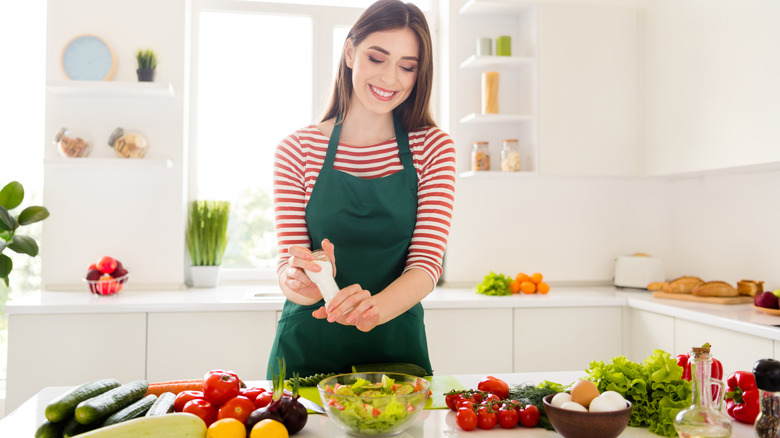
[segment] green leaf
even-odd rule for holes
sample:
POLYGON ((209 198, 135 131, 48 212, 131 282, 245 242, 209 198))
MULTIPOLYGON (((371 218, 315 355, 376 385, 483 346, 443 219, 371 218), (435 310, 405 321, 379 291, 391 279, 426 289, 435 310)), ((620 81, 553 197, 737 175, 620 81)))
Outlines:
POLYGON ((6 208, 0 205, 0 230, 9 231, 13 231, 16 227, 16 222, 14 218, 10 214, 6 208))
POLYGON ((39 249, 37 244, 34 239, 28 236, 18 236, 18 235, 13 238, 12 242, 8 246, 8 248, 18 253, 22 254, 26 254, 32 257, 37 256, 39 249))
POLYGON ((12 181, 5 186, 0 192, 0 205, 11 211, 22 203, 24 196, 24 190, 22 184, 16 181, 12 181))
POLYGON ((27 225, 44 220, 49 216, 49 212, 45 207, 39 206, 31 206, 24 209, 19 216, 18 219, 20 225, 27 225))
POLYGON ((0 276, 4 281, 7 288, 9 285, 8 277, 13 267, 13 263, 11 259, 6 255, 0 253, 0 276))

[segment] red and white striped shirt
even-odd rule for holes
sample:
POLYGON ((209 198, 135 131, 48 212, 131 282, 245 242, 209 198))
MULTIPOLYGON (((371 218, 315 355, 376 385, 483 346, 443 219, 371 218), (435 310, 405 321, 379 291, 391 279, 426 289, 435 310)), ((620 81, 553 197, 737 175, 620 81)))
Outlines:
MULTIPOLYGON (((414 268, 424 269, 430 276, 435 284, 442 272, 442 261, 451 223, 454 200, 455 168, 455 146, 448 134, 436 127, 409 132, 409 145, 414 165, 418 175, 418 200, 417 219, 404 271, 414 268)), ((324 161, 328 146, 329 138, 321 133, 314 124, 295 132, 283 140, 276 148, 274 171, 274 206, 279 255, 278 273, 288 265, 288 248, 293 245, 312 248, 305 218, 305 209, 324 161)), ((361 178, 379 178, 403 170, 395 138, 376 145, 356 147, 343 144, 339 144, 334 163, 334 170, 342 171, 361 178)))

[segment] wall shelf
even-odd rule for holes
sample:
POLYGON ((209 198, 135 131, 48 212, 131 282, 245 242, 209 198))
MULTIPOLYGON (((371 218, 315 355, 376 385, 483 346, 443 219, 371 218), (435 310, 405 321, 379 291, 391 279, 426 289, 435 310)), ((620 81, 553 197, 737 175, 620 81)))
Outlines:
POLYGON ((487 171, 467 171, 459 173, 458 176, 462 179, 518 179, 516 178, 535 176, 539 174, 537 172, 527 171, 510 171, 491 170, 487 171))
POLYGON ((482 114, 472 113, 462 117, 458 122, 463 125, 472 124, 508 123, 530 122, 535 120, 534 116, 517 114, 482 114))
POLYGON ((517 13, 518 10, 524 8, 522 7, 530 8, 533 3, 521 0, 467 0, 459 11, 459 15, 500 15, 508 13, 517 13))
POLYGON ((154 159, 144 158, 138 159, 114 158, 73 158, 58 157, 54 158, 44 158, 44 166, 51 168, 77 169, 84 168, 137 169, 168 169, 172 168, 173 164, 171 159, 154 159))
POLYGON ((175 92, 172 83, 140 82, 90 81, 48 81, 46 87, 48 91, 56 95, 74 97, 96 97, 109 98, 126 97, 149 98, 174 98, 175 92))
POLYGON ((482 56, 472 55, 461 63, 459 67, 462 69, 515 69, 527 66, 532 66, 536 60, 530 57, 510 56, 482 56))

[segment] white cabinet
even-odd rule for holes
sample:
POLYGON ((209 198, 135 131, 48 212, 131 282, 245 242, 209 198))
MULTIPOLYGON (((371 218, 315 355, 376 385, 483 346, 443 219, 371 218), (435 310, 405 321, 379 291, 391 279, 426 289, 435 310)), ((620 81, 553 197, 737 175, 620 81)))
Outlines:
POLYGON ((706 343, 710 343, 712 347, 711 351, 713 356, 722 362, 725 374, 740 370, 751 371, 755 361, 759 358, 770 358, 774 356, 775 351, 774 347, 775 341, 768 339, 736 332, 709 325, 678 319, 675 323, 675 348, 674 355, 689 352, 692 347, 700 346, 706 343))
POLYGON ((9 412, 40 390, 48 386, 78 385, 88 381, 104 378, 115 378, 124 383, 144 377, 146 366, 146 313, 107 313, 103 314, 46 314, 42 315, 10 314, 8 321, 8 350, 6 411, 9 412))
POLYGON ((590 362, 594 360, 610 361, 613 357, 622 354, 622 307, 579 307, 575 308, 514 308, 514 372, 558 371, 588 368, 590 362))
POLYGON ((148 313, 148 333, 146 378, 151 381, 160 381, 193 378, 198 378, 211 369, 230 369, 246 380, 265 380, 269 355, 273 342, 276 329, 276 311, 265 311, 148 313))
POLYGON ((675 322, 673 317, 647 311, 635 309, 628 309, 629 329, 626 357, 635 362, 641 362, 646 358, 652 354, 655 349, 660 349, 667 352, 672 353, 676 351, 674 342, 675 322))
POLYGON ((512 373, 513 346, 512 341, 512 308, 494 309, 425 309, 426 332, 430 359, 434 373, 440 375, 494 373, 512 373))

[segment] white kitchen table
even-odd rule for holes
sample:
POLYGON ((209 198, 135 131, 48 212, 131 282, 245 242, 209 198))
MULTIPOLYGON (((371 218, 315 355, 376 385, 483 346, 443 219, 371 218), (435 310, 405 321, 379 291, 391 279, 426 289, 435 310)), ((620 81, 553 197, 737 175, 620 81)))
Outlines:
MULTIPOLYGON (((410 428, 397 437, 404 438, 479 437, 502 438, 518 437, 531 438, 548 438, 560 436, 556 433, 538 428, 528 429, 519 426, 508 430, 497 427, 491 430, 462 431, 455 423, 455 413, 446 409, 424 410, 410 428)), ((25 402, 17 409, 0 421, 0 438, 33 437, 36 429, 44 420, 44 410, 49 401, 66 391, 70 387, 47 387, 25 402)), ((561 372, 496 374, 495 376, 511 384, 536 383, 547 380, 564 384, 571 383, 582 376, 581 371, 561 372)), ((294 436, 302 438, 313 437, 329 438, 350 436, 342 431, 325 415, 310 414, 306 425, 302 431, 294 436)), ((753 438, 753 427, 733 421, 733 438, 753 438)), ((621 437, 644 438, 659 437, 644 428, 627 427, 621 437)), ((461 375, 456 377, 466 388, 475 388, 482 375, 461 375)), ((268 382, 250 382, 246 383, 251 386, 257 385, 268 387, 268 382)))

